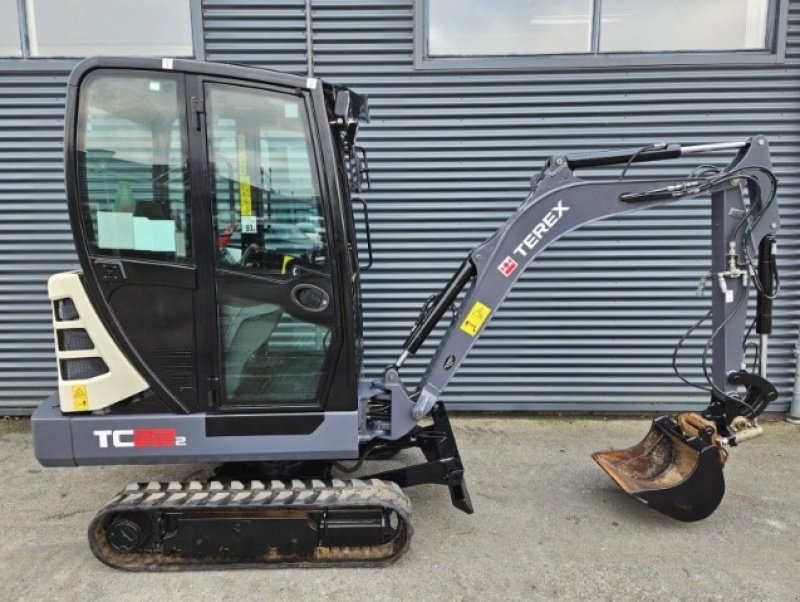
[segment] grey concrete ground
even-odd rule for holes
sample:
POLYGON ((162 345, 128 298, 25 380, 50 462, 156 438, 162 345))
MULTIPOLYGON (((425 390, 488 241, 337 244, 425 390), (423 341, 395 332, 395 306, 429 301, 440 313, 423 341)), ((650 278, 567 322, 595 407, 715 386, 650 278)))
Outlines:
POLYGON ((180 478, 197 471, 191 467, 123 467, 43 469, 34 460, 27 421, 0 422, 0 600, 10 600, 360 600, 726 600, 800 601, 800 428, 780 423, 767 424, 767 435, 735 450, 726 470, 729 491, 718 512, 699 524, 684 524, 662 517, 624 495, 590 460, 592 450, 630 445, 643 436, 649 424, 642 420, 459 417, 454 420, 476 513, 470 517, 452 509, 445 489, 427 485, 409 491, 414 511, 415 534, 409 552, 396 563, 383 569, 252 570, 170 574, 140 574, 116 572, 95 561, 86 544, 86 527, 97 508, 129 481, 180 478))

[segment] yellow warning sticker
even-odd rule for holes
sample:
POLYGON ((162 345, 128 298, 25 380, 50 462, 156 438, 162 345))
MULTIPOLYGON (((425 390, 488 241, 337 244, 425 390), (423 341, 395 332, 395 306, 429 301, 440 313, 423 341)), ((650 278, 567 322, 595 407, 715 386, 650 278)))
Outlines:
POLYGON ((490 316, 491 308, 479 301, 476 301, 461 324, 460 329, 469 335, 475 337, 482 326, 490 316))
POLYGON ((72 396, 74 409, 79 411, 81 410, 89 410, 88 397, 88 393, 86 385, 72 385, 72 396))
POLYGON ((240 178, 240 213, 243 218, 252 216, 252 209, 251 186, 248 177, 240 178))
POLYGON ((248 174, 246 138, 244 134, 237 135, 237 152, 238 174, 240 197, 240 216, 245 217, 252 216, 252 208, 251 183, 248 174))

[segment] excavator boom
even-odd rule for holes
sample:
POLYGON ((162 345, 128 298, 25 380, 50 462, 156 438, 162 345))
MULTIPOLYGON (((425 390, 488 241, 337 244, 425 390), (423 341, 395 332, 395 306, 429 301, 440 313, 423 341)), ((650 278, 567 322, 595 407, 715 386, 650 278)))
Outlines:
POLYGON ((552 243, 585 223, 707 194, 712 206, 711 274, 715 284, 711 294, 712 334, 703 357, 710 402, 701 415, 686 413, 674 420, 666 416, 658 417, 643 442, 625 450, 596 453, 594 459, 624 491, 660 512, 683 521, 699 520, 714 512, 724 494, 723 464, 728 454, 722 445, 736 445, 737 435, 731 427, 736 419, 754 420, 778 394, 766 378, 767 337, 771 330, 771 303, 777 293, 775 266, 775 236, 779 221, 767 141, 762 135, 745 140, 683 147, 663 144, 634 149, 551 158, 534 180, 532 192, 506 224, 470 254, 441 293, 427 305, 414 327, 396 364, 387 370, 385 381, 396 384, 400 365, 417 350, 462 291, 461 310, 447 329, 426 370, 413 400, 407 400, 411 415, 406 421, 417 420, 428 413, 523 271, 552 243), (732 150, 738 151, 726 168, 670 180, 620 179, 600 182, 583 181, 575 173, 575 169, 618 164, 663 160, 685 155, 732 150), (761 370, 755 375, 742 369, 749 281, 754 281, 758 294, 757 331, 760 335, 761 370), (712 357, 710 369, 704 362, 710 349, 712 357))
POLYGON ((474 249, 412 332, 395 367, 400 367, 407 357, 415 352, 457 296, 465 290, 458 319, 446 331, 419 385, 421 393, 415 407, 416 415, 424 415, 438 398, 494 314, 527 266, 556 240, 587 223, 706 194, 710 196, 712 212, 711 269, 719 288, 712 295, 713 328, 720 331, 714 339, 713 387, 723 391, 729 388, 728 375, 739 370, 746 309, 741 300, 760 241, 768 235, 773 236, 778 227, 777 204, 773 201, 774 191, 767 198, 760 195, 760 190, 771 190, 771 166, 766 138, 757 136, 745 141, 703 145, 682 148, 678 145, 653 145, 651 151, 633 150, 551 158, 534 180, 533 190, 509 220, 485 242, 474 249), (662 160, 685 154, 733 149, 739 152, 729 165, 712 176, 657 180, 624 178, 602 182, 581 180, 574 169, 608 164, 662 160), (743 189, 751 193, 749 205, 745 203, 743 189))

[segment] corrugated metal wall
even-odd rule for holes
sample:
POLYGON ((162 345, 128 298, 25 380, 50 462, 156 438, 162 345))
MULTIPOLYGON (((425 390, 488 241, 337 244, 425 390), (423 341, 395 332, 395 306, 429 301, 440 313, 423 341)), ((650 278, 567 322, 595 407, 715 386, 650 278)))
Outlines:
MULTIPOLYGON (((345 83, 370 95, 372 121, 360 138, 369 152, 374 190, 369 195, 376 268, 363 278, 367 324, 367 369, 374 375, 393 359, 423 299, 439 289, 470 249, 491 234, 527 194, 530 177, 550 154, 670 140, 692 143, 765 133, 772 142, 777 173, 781 180, 783 295, 778 306, 772 372, 781 390, 781 408, 789 399, 797 322, 798 210, 800 206, 800 130, 800 70, 800 3, 793 3, 787 64, 777 67, 671 68, 665 67, 629 70, 465 72, 415 71, 413 64, 413 4, 408 0, 313 0, 314 68, 318 76, 345 83)), ((709 213, 707 200, 687 202, 589 226, 557 242, 529 270, 497 314, 444 396, 457 408, 613 411, 694 408, 707 403, 704 393, 695 394, 671 374, 671 348, 687 327, 706 311, 709 299, 694 296, 698 280, 709 264, 709 213)), ((686 373, 700 380, 701 339, 694 339, 686 347, 686 373)), ((668 167, 637 167, 635 173, 685 174, 692 162, 680 161, 668 167)), ((407 383, 420 372, 430 353, 423 353, 404 370, 407 383)))
MULTIPOLYGON (((370 95, 372 123, 362 130, 361 141, 370 154, 373 188, 369 195, 376 268, 364 275, 368 373, 375 374, 394 359, 423 299, 441 287, 469 249, 492 233, 527 193, 529 178, 550 154, 669 140, 688 143, 730 139, 763 132, 771 139, 777 175, 780 179, 782 295, 778 305, 770 371, 782 394, 776 409, 787 409, 794 363, 792 349, 797 330, 800 205, 800 1, 791 3, 786 64, 776 66, 672 67, 577 71, 531 69, 499 72, 416 71, 413 65, 413 8, 411 0, 313 0, 314 67, 316 75, 347 84, 370 95)), ((496 316, 444 397, 455 408, 618 411, 697 408, 707 401, 675 379, 670 370, 671 347, 688 325, 704 312, 709 299, 694 296, 698 278, 708 268, 708 203, 699 199, 588 226, 555 244, 527 273, 496 316)), ((64 73, 4 72, 0 63, 0 198, 3 281, 0 409, 29 409, 54 386, 45 285, 46 274, 73 264, 61 185, 60 134, 64 73)), ((272 2, 206 0, 203 8, 207 59, 257 65, 305 73, 307 60, 303 0, 272 2)), ((699 356, 704 342, 700 337, 686 345, 685 373, 700 381, 699 356)), ((693 162, 678 161, 668 166, 636 167, 637 175, 684 174, 693 162)), ((409 384, 420 374, 432 344, 403 370, 409 384)))
POLYGON ((49 304, 46 291, 46 280, 51 273, 72 267, 76 262, 67 218, 62 167, 62 131, 66 71, 46 71, 28 72, 16 69, 5 70, 0 60, 0 413, 28 413, 55 388, 56 375, 49 304))

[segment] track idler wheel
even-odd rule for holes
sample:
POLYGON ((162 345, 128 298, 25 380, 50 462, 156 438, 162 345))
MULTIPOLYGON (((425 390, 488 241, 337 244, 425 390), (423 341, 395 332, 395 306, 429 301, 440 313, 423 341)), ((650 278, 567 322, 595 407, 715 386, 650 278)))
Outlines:
POLYGON ((656 418, 644 439, 632 447, 623 450, 598 452, 592 456, 599 465, 626 493, 657 511, 680 521, 689 522, 704 519, 714 512, 724 496, 725 488, 723 468, 728 453, 719 445, 714 425, 694 412, 677 415, 677 420, 664 416, 656 418))
POLYGON ((112 519, 107 529, 107 537, 109 545, 117 552, 123 554, 133 553, 139 550, 148 537, 150 532, 147 516, 143 513, 131 513, 121 513, 112 519))

